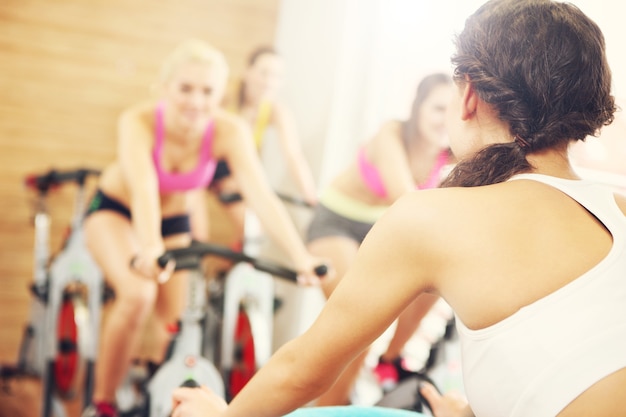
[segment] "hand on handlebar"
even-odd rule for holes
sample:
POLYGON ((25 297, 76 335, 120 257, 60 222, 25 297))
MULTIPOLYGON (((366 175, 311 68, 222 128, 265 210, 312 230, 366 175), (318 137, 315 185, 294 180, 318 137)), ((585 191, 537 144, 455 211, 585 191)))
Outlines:
POLYGON ((172 395, 172 417, 181 417, 216 416, 223 412, 227 409, 227 403, 220 397, 205 386, 198 388, 179 388, 175 390, 172 395))
POLYGON ((297 267, 298 273, 297 281, 300 285, 311 286, 319 286, 322 280, 334 274, 333 270, 330 267, 328 261, 309 255, 302 267, 297 267))
POLYGON ((474 415, 469 407, 467 400, 460 394, 456 392, 451 392, 444 395, 440 394, 438 390, 431 384, 424 382, 420 389, 420 393, 428 402, 434 415, 437 417, 473 417, 474 415))
POLYGON ((172 258, 166 263, 164 267, 160 266, 158 261, 159 257, 163 252, 162 250, 156 250, 154 251, 147 251, 136 255, 131 258, 130 265, 131 268, 147 278, 157 281, 159 284, 163 284, 169 280, 175 268, 175 262, 172 258))

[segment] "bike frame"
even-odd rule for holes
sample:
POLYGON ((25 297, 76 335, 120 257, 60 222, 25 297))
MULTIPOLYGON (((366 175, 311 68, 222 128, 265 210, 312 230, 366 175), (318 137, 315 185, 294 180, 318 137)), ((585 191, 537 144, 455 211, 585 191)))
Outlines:
POLYGON ((36 296, 32 306, 31 319, 21 352, 20 363, 24 370, 31 367, 43 378, 41 417, 64 417, 59 410, 56 394, 55 364, 58 358, 60 341, 57 336, 60 314, 68 288, 72 285, 78 285, 86 290, 87 304, 83 310, 74 310, 72 315, 78 328, 78 337, 77 356, 86 360, 85 381, 83 396, 84 406, 90 402, 93 389, 93 372, 97 351, 104 278, 85 245, 83 231, 85 182, 88 175, 97 175, 98 171, 86 169, 80 169, 72 171, 61 172, 53 170, 44 175, 30 178, 27 182, 39 190, 35 219, 35 270, 33 290, 36 296), (47 268, 50 252, 49 245, 50 223, 44 199, 49 188, 69 181, 78 183, 70 233, 63 248, 47 268))
POLYGON ((51 185, 42 181, 37 184, 34 180, 27 179, 27 185, 37 189, 35 204, 34 222, 35 234, 33 251, 34 257, 32 291, 35 296, 32 300, 30 306, 29 320, 24 332, 19 351, 17 367, 20 372, 41 376, 44 370, 43 341, 42 335, 44 331, 46 303, 45 297, 47 293, 48 277, 48 264, 50 256, 50 216, 47 209, 46 199, 51 185))
POLYGON ((86 316, 77 315, 76 323, 79 328, 79 342, 78 346, 80 357, 86 361, 85 382, 83 401, 84 407, 90 403, 93 390, 94 369, 99 339, 100 319, 104 280, 101 272, 85 245, 82 223, 84 216, 84 191, 83 184, 79 184, 75 205, 71 233, 63 250, 55 258, 50 268, 48 311, 46 318, 46 328, 44 332, 44 356, 46 363, 46 368, 44 376, 44 404, 42 416, 47 417, 48 408, 47 403, 51 397, 54 381, 51 375, 54 371, 54 362, 59 352, 59 348, 55 334, 64 293, 71 284, 81 284, 86 290, 86 316))
MULTIPOLYGON (((181 322, 181 330, 175 341, 175 347, 170 358, 165 361, 150 380, 148 386, 150 417, 167 417, 171 411, 171 393, 174 389, 190 380, 211 387, 219 396, 226 397, 227 394, 221 374, 211 361, 201 356, 202 344, 202 329, 200 324, 205 312, 206 298, 204 291, 205 279, 201 269, 201 258, 208 255, 214 255, 230 259, 238 263, 247 263, 251 265, 243 265, 262 271, 267 274, 280 276, 295 282, 297 275, 295 271, 282 267, 271 262, 261 260, 240 252, 236 252, 222 246, 195 242, 190 247, 171 250, 159 259, 160 266, 165 266, 170 259, 174 258, 176 262, 176 269, 190 269, 190 294, 188 300, 188 305, 181 322)), ((320 275, 325 274, 325 269, 317 269, 320 275)))
POLYGON ((207 386, 219 396, 224 397, 225 391, 224 384, 220 373, 211 361, 201 355, 203 333, 201 323, 204 313, 206 301, 205 286, 205 279, 198 259, 198 265, 189 271, 189 289, 187 307, 181 319, 180 327, 171 356, 162 364, 147 384, 147 389, 149 396, 149 417, 168 417, 171 412, 171 392, 185 381, 190 379, 207 386))

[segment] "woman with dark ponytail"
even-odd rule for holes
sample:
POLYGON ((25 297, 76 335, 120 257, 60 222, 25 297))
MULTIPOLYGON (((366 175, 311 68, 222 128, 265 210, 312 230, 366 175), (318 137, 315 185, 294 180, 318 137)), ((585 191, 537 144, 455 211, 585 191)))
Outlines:
MULTIPOLYGON (((409 193, 397 201, 374 226, 360 247, 357 257, 309 331, 284 346, 228 406, 218 402, 208 392, 181 389, 175 392, 175 416, 278 416, 303 405, 331 386, 349 362, 368 346, 411 301, 424 292, 440 294, 454 310, 461 343, 465 393, 470 403, 455 395, 441 395, 429 384, 420 389, 436 416, 522 417, 619 416, 626 410, 626 322, 626 197, 591 181, 579 179, 568 158, 568 146, 598 132, 601 127, 611 123, 615 109, 603 35, 597 25, 573 5, 549 0, 490 0, 473 14, 458 37, 454 58, 456 86, 448 111, 448 128, 452 149, 459 162, 441 189, 409 193)), ((394 416, 397 410, 369 410, 367 415, 394 416)), ((342 415, 366 415, 359 410, 348 407, 342 415)), ((294 416, 325 415, 299 409, 294 416)))
POLYGON ((457 41, 457 54, 452 58, 457 82, 463 84, 469 81, 472 88, 481 100, 490 105, 501 121, 508 124, 510 137, 515 140, 489 145, 460 164, 444 185, 449 186, 474 186, 492 184, 505 181, 515 174, 533 170, 526 155, 554 149, 565 150, 572 141, 583 140, 588 136, 596 134, 601 127, 612 122, 615 109, 614 98, 611 94, 611 74, 606 60, 603 35, 593 21, 579 22, 559 10, 567 7, 554 5, 543 21, 532 22, 533 16, 543 11, 547 2, 522 2, 509 6, 511 14, 499 15, 489 7, 482 8, 468 20, 464 31, 457 41))

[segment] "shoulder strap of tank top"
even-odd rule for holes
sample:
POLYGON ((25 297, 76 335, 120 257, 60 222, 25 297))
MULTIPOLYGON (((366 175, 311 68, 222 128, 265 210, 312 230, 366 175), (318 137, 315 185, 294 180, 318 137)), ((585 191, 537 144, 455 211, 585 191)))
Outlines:
POLYGON ((155 142, 154 147, 155 153, 160 153, 162 148, 164 133, 164 105, 162 102, 158 102, 155 111, 155 142))
POLYGON ((438 159, 436 165, 436 169, 439 170, 448 163, 449 159, 449 151, 450 150, 446 149, 439 154, 438 159))
POLYGON ((272 105, 270 101, 264 101, 260 104, 255 122, 254 131, 254 139, 257 150, 261 148, 265 131, 269 123, 272 109, 272 105))
POLYGON ((203 163, 210 160, 213 159, 213 149, 215 126, 215 122, 212 118, 208 123, 206 128, 201 147, 201 154, 200 159, 203 163))

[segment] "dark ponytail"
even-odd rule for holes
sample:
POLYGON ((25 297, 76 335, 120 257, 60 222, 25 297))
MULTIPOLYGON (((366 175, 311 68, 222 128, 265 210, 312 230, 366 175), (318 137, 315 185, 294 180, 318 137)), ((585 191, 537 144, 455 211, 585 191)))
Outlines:
POLYGON ((503 182, 516 174, 530 171, 532 167, 526 159, 526 152, 515 142, 501 143, 488 146, 482 149, 471 158, 458 162, 454 168, 441 184, 440 187, 470 187, 503 182))

